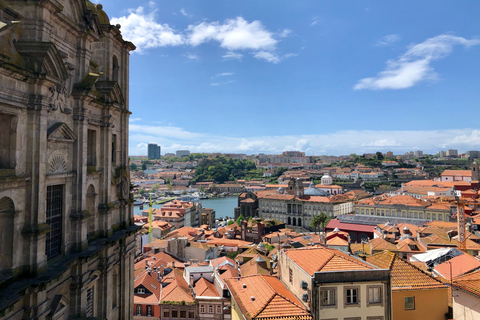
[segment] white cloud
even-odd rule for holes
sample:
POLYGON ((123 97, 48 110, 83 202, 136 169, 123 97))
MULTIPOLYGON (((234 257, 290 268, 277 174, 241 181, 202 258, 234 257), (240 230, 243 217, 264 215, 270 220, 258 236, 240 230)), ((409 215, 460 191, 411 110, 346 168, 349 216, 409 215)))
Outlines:
POLYGON ((433 61, 438 60, 447 56, 452 52, 454 45, 461 45, 468 47, 480 44, 480 39, 475 39, 469 40, 464 38, 446 34, 444 34, 430 38, 421 43, 410 45, 407 51, 397 59, 387 61, 387 66, 385 70, 378 73, 377 76, 361 79, 354 87, 355 90, 368 89, 376 90, 389 89, 403 89, 411 87, 421 81, 436 78, 436 75, 429 63, 433 61))
POLYGON ((129 122, 135 122, 142 121, 142 119, 140 118, 129 118, 129 122))
MULTIPOLYGON (((111 24, 122 24, 121 30, 124 39, 133 42, 137 47, 136 52, 142 53, 147 49, 159 47, 187 45, 196 46, 210 42, 218 43, 219 47, 228 51, 221 57, 225 60, 241 60, 244 54, 237 51, 246 51, 256 57, 276 64, 281 60, 276 52, 277 38, 284 38, 289 36, 292 30, 286 29, 277 34, 266 29, 259 20, 249 22, 241 17, 226 20, 222 23, 218 22, 205 22, 189 25, 185 31, 178 31, 168 25, 157 22, 155 16, 156 11, 154 2, 150 0, 149 5, 152 11, 147 13, 143 7, 128 10, 130 15, 111 19, 111 24)), ((185 17, 189 15, 182 7, 180 11, 185 17)))
POLYGON ((281 61, 281 59, 274 53, 266 51, 259 51, 255 53, 254 52, 254 57, 258 59, 262 59, 276 64, 277 63, 281 61))
POLYGON ((198 60, 199 58, 196 54, 188 53, 184 55, 186 57, 191 60, 198 60))
POLYGON ((221 84, 219 83, 211 83, 211 86, 218 86, 221 84))
POLYGON ((210 22, 212 23, 203 22, 197 25, 190 25, 188 28, 189 33, 188 38, 189 43, 196 46, 209 41, 215 41, 219 42, 221 47, 230 51, 250 49, 251 50, 273 50, 277 42, 273 37, 274 34, 265 29, 260 21, 248 22, 240 16, 235 19, 226 20, 222 25, 218 22, 210 22))
MULTIPOLYGON (((155 17, 156 9, 147 14, 142 6, 130 11, 128 17, 124 16, 119 18, 112 18, 111 21, 112 25, 119 24, 122 26, 121 31, 124 39, 133 42, 137 48, 136 52, 141 53, 147 49, 168 46, 175 46, 182 45, 184 42, 183 36, 177 32, 167 24, 161 24, 155 21, 155 17)), ((152 1, 149 5, 154 4, 152 1)))
POLYGON ((225 72, 227 73, 222 73, 216 75, 218 76, 230 76, 235 74, 233 73, 225 72))
POLYGON ((400 36, 396 34, 391 34, 383 37, 374 45, 377 46, 389 46, 396 42, 400 40, 400 36))
POLYGON ((316 16, 312 19, 311 26, 313 26, 319 23, 320 21, 320 17, 318 16, 316 16))
POLYGON ((310 135, 290 135, 239 137, 233 137, 211 134, 190 132, 179 127, 171 126, 135 125, 130 124, 130 154, 143 154, 147 151, 140 145, 149 141, 155 141, 160 144, 165 152, 169 152, 184 148, 194 152, 232 152, 253 154, 261 152, 278 154, 286 150, 297 150, 306 152, 311 155, 330 154, 337 155, 355 153, 360 154, 381 151, 392 151, 398 155, 413 150, 422 150, 426 153, 436 153, 440 150, 450 149, 458 149, 459 151, 476 150, 480 148, 480 130, 474 129, 426 130, 394 131, 348 130, 322 134, 310 135))
POLYGON ((287 53, 289 54, 285 54, 284 56, 285 60, 287 58, 298 56, 298 54, 292 53, 287 53))
POLYGON ((221 57, 225 60, 241 60, 243 58, 243 54, 231 51, 229 51, 221 57))
POLYGON ((279 37, 284 38, 288 37, 292 32, 292 31, 288 29, 284 29, 280 34, 279 32, 279 37))

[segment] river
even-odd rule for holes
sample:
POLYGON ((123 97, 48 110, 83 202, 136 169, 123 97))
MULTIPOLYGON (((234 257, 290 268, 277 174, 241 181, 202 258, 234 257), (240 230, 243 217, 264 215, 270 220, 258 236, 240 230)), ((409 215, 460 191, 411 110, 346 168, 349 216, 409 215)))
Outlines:
MULTIPOLYGON (((238 203, 238 196, 230 196, 223 198, 214 198, 201 200, 202 207, 207 208, 211 208, 215 210, 216 214, 216 219, 228 217, 233 219, 234 214, 234 210, 238 203)), ((142 215, 142 211, 148 210, 148 205, 145 205, 141 211, 139 206, 134 206, 134 215, 142 215)), ((162 203, 157 205, 153 205, 153 208, 162 208, 162 203)))

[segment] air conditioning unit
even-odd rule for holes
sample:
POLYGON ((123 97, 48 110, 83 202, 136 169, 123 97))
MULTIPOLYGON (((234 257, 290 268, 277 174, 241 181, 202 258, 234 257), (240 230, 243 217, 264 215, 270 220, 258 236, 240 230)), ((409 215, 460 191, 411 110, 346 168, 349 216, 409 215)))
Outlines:
POLYGON ((302 296, 302 300, 305 302, 309 301, 308 300, 308 294, 306 293, 305 292, 302 296))
POLYGON ((308 288, 308 283, 305 281, 301 281, 301 286, 303 290, 307 290, 308 288))

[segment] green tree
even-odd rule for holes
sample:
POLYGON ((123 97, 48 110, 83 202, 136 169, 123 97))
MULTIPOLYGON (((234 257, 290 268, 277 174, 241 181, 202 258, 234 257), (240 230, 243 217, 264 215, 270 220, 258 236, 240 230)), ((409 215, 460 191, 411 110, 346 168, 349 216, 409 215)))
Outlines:
POLYGON ((245 219, 243 215, 242 214, 237 218, 236 222, 238 226, 239 225, 240 226, 242 221, 246 220, 245 219))
POLYGON ((146 192, 143 188, 140 188, 138 192, 141 196, 142 195, 146 192))
POLYGON ((375 152, 375 158, 376 156, 377 160, 383 160, 383 154, 379 151, 378 150, 376 154, 375 152))
POLYGON ((234 223, 236 223, 232 220, 229 220, 227 224, 227 226, 229 226, 233 224, 234 223))
POLYGON ((146 163, 142 163, 142 169, 144 172, 147 168, 146 163))
POLYGON ((157 192, 160 187, 160 184, 156 183, 152 186, 151 191, 153 192, 157 192))
POLYGON ((131 163, 130 166, 130 170, 132 171, 136 171, 137 169, 137 165, 135 163, 131 163))
POLYGON ((317 232, 319 227, 322 227, 323 230, 330 219, 330 217, 325 214, 323 212, 318 215, 315 215, 311 221, 310 224, 311 227, 317 232))
POLYGON ((182 195, 187 195, 187 191, 185 189, 183 192, 182 190, 182 195))

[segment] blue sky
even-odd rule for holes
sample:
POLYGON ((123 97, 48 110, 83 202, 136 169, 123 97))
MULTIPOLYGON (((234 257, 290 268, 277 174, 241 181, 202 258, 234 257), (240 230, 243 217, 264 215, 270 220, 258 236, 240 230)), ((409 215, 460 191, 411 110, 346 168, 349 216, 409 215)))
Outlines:
POLYGON ((285 150, 302 150, 309 155, 361 153, 390 150, 400 155, 413 149, 433 153, 449 148, 456 148, 461 152, 480 149, 480 62, 480 1, 307 1, 237 1, 222 0, 194 1, 119 1, 107 0, 102 3, 113 24, 120 23, 123 36, 138 46, 130 57, 130 155, 147 154, 146 144, 152 141, 162 146, 162 154, 186 148, 193 152, 280 153, 285 150))

